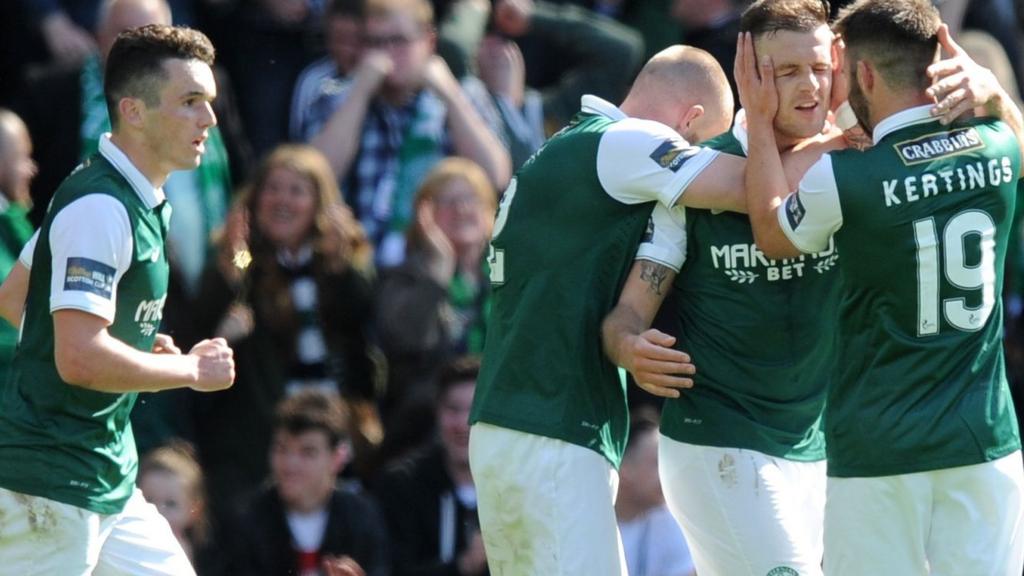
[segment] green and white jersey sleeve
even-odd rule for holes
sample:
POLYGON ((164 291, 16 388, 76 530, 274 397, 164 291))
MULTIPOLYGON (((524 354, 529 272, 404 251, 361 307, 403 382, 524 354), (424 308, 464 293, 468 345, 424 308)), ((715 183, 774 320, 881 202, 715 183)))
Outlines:
POLYGON ((678 273, 686 259, 687 241, 686 218, 685 208, 681 206, 673 207, 667 207, 659 203, 652 212, 645 235, 640 245, 635 259, 650 261, 670 268, 678 273))
POLYGON ((790 195, 777 209, 777 214, 781 228, 796 248, 805 253, 815 253, 826 249, 832 236, 842 225, 843 219, 837 183, 834 175, 831 156, 826 154, 811 167, 800 182, 797 192, 790 195))
POLYGON ((691 145, 677 133, 667 126, 657 122, 632 118, 625 118, 610 125, 601 137, 596 156, 598 178, 605 191, 613 198, 622 203, 631 204, 656 201, 667 206, 674 206, 682 195, 687 187, 718 155, 717 151, 691 145))
POLYGON ((93 314, 113 323, 116 307, 117 284, 131 264, 133 249, 133 234, 128 214, 123 204, 109 194, 96 193, 84 196, 70 203, 54 217, 49 233, 49 240, 52 256, 52 272, 50 288, 50 310, 73 309, 93 314), (104 226, 96 226, 95 222, 103 222, 104 226))

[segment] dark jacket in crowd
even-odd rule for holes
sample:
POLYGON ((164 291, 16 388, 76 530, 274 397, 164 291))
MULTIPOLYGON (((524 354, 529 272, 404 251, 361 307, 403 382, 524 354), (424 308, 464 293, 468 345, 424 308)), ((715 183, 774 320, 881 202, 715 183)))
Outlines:
MULTIPOLYGON (((224 536, 224 540, 229 543, 226 575, 281 576, 298 574, 299 552, 294 548, 293 539, 286 518, 286 510, 274 486, 267 486, 248 500, 236 522, 224 536)), ((378 510, 372 499, 356 490, 348 487, 335 489, 327 505, 328 518, 320 550, 320 556, 350 556, 361 566, 368 576, 386 576, 390 574, 386 531, 378 510)))
POLYGON ((395 576, 465 576, 457 568, 457 558, 466 548, 473 531, 478 530, 476 511, 463 505, 455 495, 455 486, 447 471, 443 449, 438 443, 428 449, 395 464, 387 469, 374 483, 374 492, 378 499, 389 530, 395 576))

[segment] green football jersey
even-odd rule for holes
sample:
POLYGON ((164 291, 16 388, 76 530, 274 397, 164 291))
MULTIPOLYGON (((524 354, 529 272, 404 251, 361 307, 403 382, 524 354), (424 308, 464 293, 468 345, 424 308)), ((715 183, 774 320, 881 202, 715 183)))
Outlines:
MULTIPOLYGON (((19 204, 7 203, 6 200, 0 199, 0 233, 0 278, 6 278, 16 264, 20 252, 25 243, 31 238, 34 229, 28 218, 26 209, 19 204)), ((0 387, 7 380, 18 340, 18 329, 11 325, 6 320, 0 319, 0 387)))
MULTIPOLYGON (((692 444, 756 450, 769 455, 799 461, 816 461, 826 457, 821 418, 832 363, 833 310, 838 287, 838 252, 831 244, 821 252, 784 260, 767 259, 756 247, 749 219, 745 214, 686 209, 687 258, 674 284, 677 318, 681 329, 676 347, 690 354, 697 369, 693 389, 685 390, 678 399, 665 400, 660 431, 671 439, 692 444)), ((746 138, 739 124, 731 131, 702 144, 734 155, 746 156, 739 137, 746 138)))
POLYGON ((569 126, 553 137, 517 173, 500 204, 489 259, 493 296, 482 365, 470 420, 570 442, 597 451, 618 467, 629 427, 624 385, 616 368, 603 352, 600 328, 602 320, 613 309, 647 228, 655 199, 667 206, 673 205, 689 183, 718 153, 691 147, 668 127, 652 122, 627 118, 609 103, 585 98, 583 110, 569 126))
POLYGON ((830 475, 843 477, 893 475, 983 463, 1019 450, 1020 440, 1004 368, 1001 294, 1005 256, 1010 237, 1020 166, 1019 146, 1011 130, 1001 122, 983 118, 944 127, 930 116, 928 105, 896 113, 875 127, 875 146, 864 152, 849 150, 827 155, 807 173, 798 191, 779 210, 780 225, 801 250, 817 250, 832 236, 843 256, 839 263, 842 279, 838 323, 837 373, 829 394, 825 418, 830 475))
MULTIPOLYGON (((119 513, 132 492, 137 469, 137 456, 129 416, 137 395, 100 392, 67 383, 59 376, 54 359, 54 333, 51 303, 55 276, 59 280, 56 289, 83 299, 113 303, 114 315, 108 334, 129 345, 146 352, 152 349, 166 296, 168 267, 164 245, 170 213, 169 204, 148 205, 112 163, 100 153, 91 157, 59 187, 44 220, 33 255, 22 335, 10 378, 0 397, 0 463, 0 486, 16 492, 39 496, 103 514, 119 513), (53 269, 50 232, 52 224, 68 206, 88 196, 107 195, 125 208, 132 235, 131 262, 118 269, 92 258, 68 257, 63 271, 53 269)), ((84 305, 70 307, 90 310, 84 305)), ((106 223, 94 222, 96 228, 106 223)))

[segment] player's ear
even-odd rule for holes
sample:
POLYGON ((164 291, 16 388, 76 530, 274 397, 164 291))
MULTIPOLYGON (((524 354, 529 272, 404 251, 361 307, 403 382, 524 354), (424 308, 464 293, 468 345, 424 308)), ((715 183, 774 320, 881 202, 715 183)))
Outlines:
POLYGON ((143 112, 145 108, 145 103, 140 99, 126 96, 121 98, 118 102, 118 110, 121 121, 133 126, 137 126, 141 125, 143 112))
POLYGON ((693 133, 696 121, 704 115, 705 111, 704 107, 699 104, 695 104, 682 110, 677 125, 677 131, 689 140, 688 135, 693 133))
POLYGON ((865 60, 858 60, 856 64, 856 70, 855 79, 861 91, 865 93, 869 93, 873 91, 876 83, 876 72, 871 64, 865 60))

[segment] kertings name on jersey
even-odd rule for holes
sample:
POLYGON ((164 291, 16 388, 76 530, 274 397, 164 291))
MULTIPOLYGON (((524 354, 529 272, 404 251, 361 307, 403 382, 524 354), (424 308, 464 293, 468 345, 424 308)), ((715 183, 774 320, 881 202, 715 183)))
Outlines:
POLYGON ((912 203, 924 198, 935 197, 941 192, 948 193, 986 188, 1012 182, 1013 176, 1012 164, 1009 157, 1004 156, 1000 158, 992 158, 986 163, 980 161, 937 172, 926 172, 901 179, 892 179, 883 181, 883 194, 886 207, 898 206, 905 202, 912 203))

